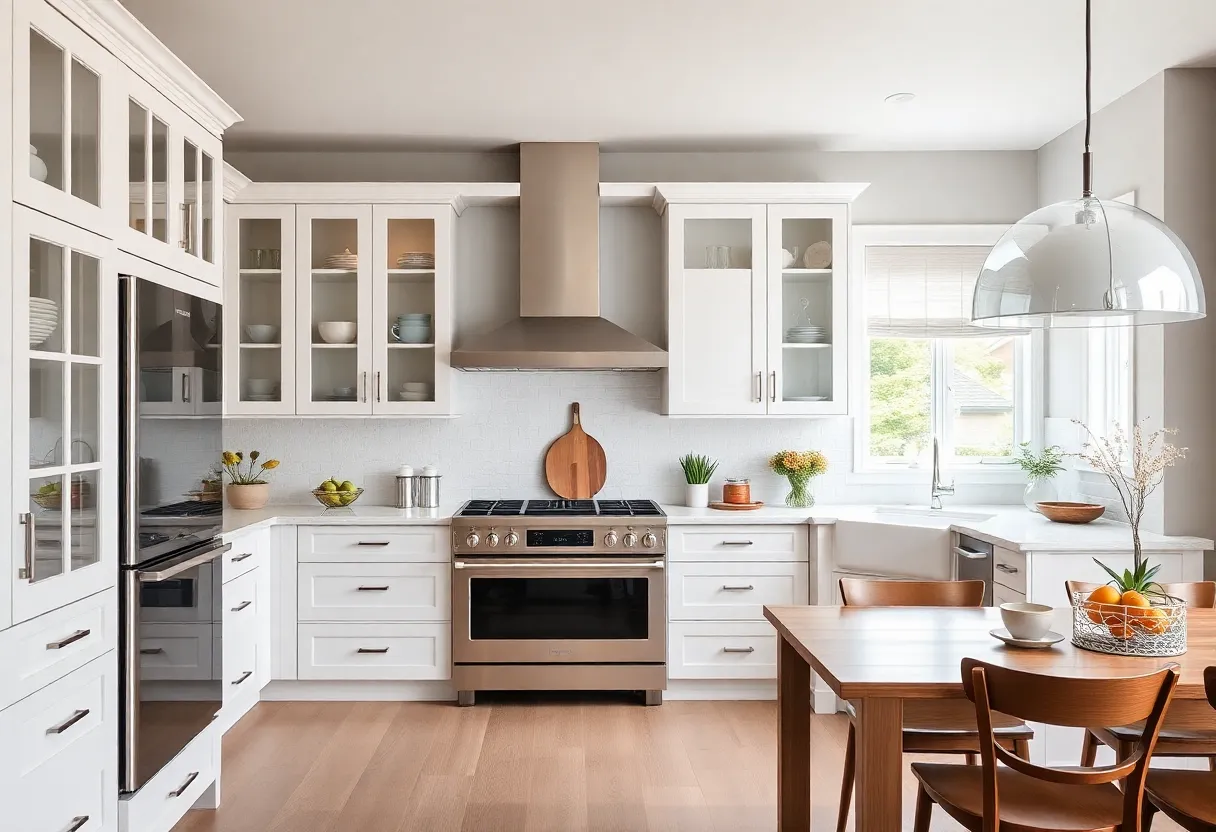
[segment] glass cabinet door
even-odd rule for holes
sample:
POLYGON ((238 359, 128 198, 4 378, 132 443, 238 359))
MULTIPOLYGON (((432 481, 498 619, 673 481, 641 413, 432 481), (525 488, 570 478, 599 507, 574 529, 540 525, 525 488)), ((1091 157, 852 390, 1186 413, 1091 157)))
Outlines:
POLYGON ((291 205, 231 205, 227 211, 227 261, 225 281, 225 369, 228 413, 295 414, 295 352, 296 348, 295 269, 295 208, 291 205))
POLYGON ((827 204, 819 205, 772 205, 768 206, 769 308, 769 413, 840 414, 846 413, 847 347, 847 205, 827 204))
POLYGON ((374 206, 373 317, 373 411, 378 413, 431 414, 450 411, 451 266, 451 209, 447 206, 401 206, 374 206))
POLYGON ((25 357, 25 367, 15 366, 14 401, 14 502, 22 529, 24 561, 14 588, 14 621, 21 621, 112 585, 116 559, 117 380, 115 374, 117 346, 116 276, 112 272, 107 241, 39 213, 19 208, 14 216, 16 273, 28 276, 16 286, 14 333, 17 358, 25 357))
POLYGON ((87 228, 104 232, 103 207, 102 159, 108 155, 108 134, 103 129, 103 100, 108 94, 117 64, 113 56, 45 3, 17 2, 14 11, 14 138, 13 145, 14 199, 87 228))
POLYGON ((356 414, 371 412, 371 273, 372 227, 371 206, 301 205, 296 208, 297 240, 296 272, 297 276, 297 413, 356 414))

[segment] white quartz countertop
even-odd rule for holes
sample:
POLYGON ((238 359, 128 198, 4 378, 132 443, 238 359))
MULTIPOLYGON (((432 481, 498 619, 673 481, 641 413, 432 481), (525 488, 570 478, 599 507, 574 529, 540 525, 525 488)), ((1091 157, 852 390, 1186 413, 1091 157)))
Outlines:
MULTIPOLYGON (((931 512, 921 506, 819 505, 804 510, 769 505, 756 511, 730 511, 662 505, 669 525, 828 525, 840 522, 854 522, 944 528, 1017 551, 1082 552, 1116 552, 1133 550, 1129 526, 1103 519, 1083 525, 1053 523, 1019 505, 949 507, 941 512, 931 512)), ((227 534, 274 525, 448 525, 463 503, 451 503, 435 509, 397 509, 391 507, 356 505, 346 509, 326 509, 318 505, 274 505, 255 511, 225 510, 223 532, 227 534)), ((1203 551, 1213 549, 1213 541, 1204 538, 1158 535, 1142 531, 1141 544, 1145 552, 1203 551)))

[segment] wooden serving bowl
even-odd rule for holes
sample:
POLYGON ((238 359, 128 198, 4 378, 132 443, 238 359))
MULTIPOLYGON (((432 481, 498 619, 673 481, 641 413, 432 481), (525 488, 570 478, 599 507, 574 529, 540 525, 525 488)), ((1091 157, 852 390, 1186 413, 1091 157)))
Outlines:
POLYGON ((1075 524, 1083 524, 1091 522, 1102 516, 1105 510, 1104 506, 1098 504, 1052 501, 1036 503, 1036 507, 1042 515, 1052 522, 1075 524))

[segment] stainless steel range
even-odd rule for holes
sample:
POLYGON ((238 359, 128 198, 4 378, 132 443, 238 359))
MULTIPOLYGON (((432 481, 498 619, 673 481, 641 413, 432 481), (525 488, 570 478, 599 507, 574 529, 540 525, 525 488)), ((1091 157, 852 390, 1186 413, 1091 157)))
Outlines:
POLYGON ((647 704, 660 704, 666 684, 666 517, 656 503, 646 500, 475 500, 467 503, 452 521, 453 570, 452 633, 453 677, 460 705, 472 705, 477 690, 643 690, 647 704))

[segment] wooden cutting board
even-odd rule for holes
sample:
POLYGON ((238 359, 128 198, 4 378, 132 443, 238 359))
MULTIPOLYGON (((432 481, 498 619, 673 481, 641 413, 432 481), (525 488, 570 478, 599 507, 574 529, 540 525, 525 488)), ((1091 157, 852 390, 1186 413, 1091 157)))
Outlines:
POLYGON ((572 425, 569 431, 549 445, 545 458, 545 471, 548 484, 557 495, 566 499, 590 499, 603 488, 606 478, 606 458, 602 446, 582 429, 580 418, 580 406, 576 401, 572 406, 572 425))

